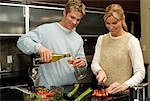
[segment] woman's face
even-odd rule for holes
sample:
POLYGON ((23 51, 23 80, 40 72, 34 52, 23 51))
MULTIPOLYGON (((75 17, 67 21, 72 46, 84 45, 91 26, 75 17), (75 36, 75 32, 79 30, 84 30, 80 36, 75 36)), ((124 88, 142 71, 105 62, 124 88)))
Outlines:
POLYGON ((66 28, 71 30, 77 26, 80 22, 81 18, 83 17, 82 13, 76 10, 72 9, 69 13, 64 12, 63 22, 63 26, 66 27, 66 28))
POLYGON ((123 23, 122 22, 124 21, 116 19, 114 16, 110 16, 106 19, 105 24, 106 26, 109 31, 110 33, 111 31, 112 36, 119 36, 123 33, 120 32, 123 30, 122 25, 123 23))

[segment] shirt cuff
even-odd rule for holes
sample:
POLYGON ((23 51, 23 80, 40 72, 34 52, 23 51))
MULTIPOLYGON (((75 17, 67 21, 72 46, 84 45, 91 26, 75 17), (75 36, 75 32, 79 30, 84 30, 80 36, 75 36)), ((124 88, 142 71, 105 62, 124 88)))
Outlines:
POLYGON ((97 75, 97 73, 99 70, 103 70, 102 69, 100 65, 96 63, 92 63, 91 66, 91 68, 93 72, 93 74, 97 75))
POLYGON ((38 54, 39 50, 39 49, 42 45, 39 43, 37 43, 36 46, 36 51, 38 54))
POLYGON ((123 82, 130 87, 131 87, 135 86, 133 85, 128 81, 123 82))

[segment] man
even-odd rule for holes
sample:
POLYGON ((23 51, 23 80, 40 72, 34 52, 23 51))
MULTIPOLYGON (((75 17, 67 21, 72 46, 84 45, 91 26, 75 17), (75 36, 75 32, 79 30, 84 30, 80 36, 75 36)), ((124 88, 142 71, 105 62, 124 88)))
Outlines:
POLYGON ((86 62, 85 55, 83 47, 83 41, 81 37, 75 30, 76 27, 79 23, 81 19, 85 14, 85 6, 81 1, 73 0, 69 0, 66 4, 65 8, 63 12, 63 17, 60 22, 56 22, 42 25, 33 30, 21 37, 19 39, 17 43, 18 48, 23 52, 27 54, 39 54, 42 60, 42 62, 47 62, 51 60, 52 58, 52 52, 57 53, 71 53, 72 56, 76 58, 73 64, 73 67, 67 63, 67 58, 59 60, 60 61, 40 65, 39 72, 40 74, 39 85, 48 87, 52 85, 56 85, 59 86, 68 84, 77 83, 77 81, 74 75, 74 68, 79 67, 86 67, 86 62))

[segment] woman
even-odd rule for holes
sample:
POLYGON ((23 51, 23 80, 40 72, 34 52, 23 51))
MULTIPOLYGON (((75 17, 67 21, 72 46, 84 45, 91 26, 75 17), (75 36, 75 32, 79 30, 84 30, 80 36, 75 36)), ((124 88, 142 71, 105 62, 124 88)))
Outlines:
POLYGON ((104 16, 104 21, 106 26, 109 31, 109 33, 99 36, 95 49, 95 52, 91 66, 93 72, 96 76, 99 85, 100 84, 105 83, 105 85, 109 86, 107 91, 111 94, 117 93, 118 92, 127 90, 130 87, 137 85, 142 82, 145 76, 145 70, 143 61, 143 57, 141 49, 140 44, 137 38, 132 35, 132 34, 128 32, 128 29, 125 22, 125 15, 123 10, 121 6, 117 4, 111 4, 106 8, 104 16))

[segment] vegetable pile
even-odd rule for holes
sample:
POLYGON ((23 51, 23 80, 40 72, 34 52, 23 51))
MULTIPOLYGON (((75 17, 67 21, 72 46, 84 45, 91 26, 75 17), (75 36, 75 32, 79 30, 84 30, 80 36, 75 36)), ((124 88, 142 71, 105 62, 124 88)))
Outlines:
POLYGON ((28 95, 30 94, 24 94, 24 100, 27 101, 61 101, 63 96, 62 97, 63 93, 62 88, 60 87, 52 86, 51 89, 45 88, 47 87, 40 86, 39 87, 35 87, 35 91, 33 92, 31 93, 33 94, 28 95))

